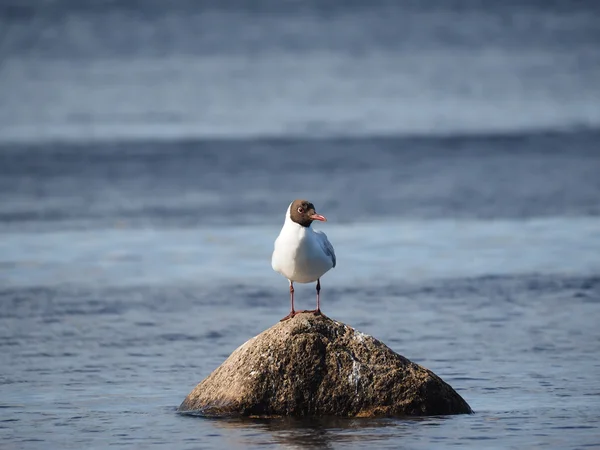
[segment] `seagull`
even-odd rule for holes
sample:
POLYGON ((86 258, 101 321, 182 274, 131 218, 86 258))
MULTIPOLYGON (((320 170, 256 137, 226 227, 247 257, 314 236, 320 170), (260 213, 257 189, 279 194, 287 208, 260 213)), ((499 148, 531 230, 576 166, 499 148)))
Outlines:
POLYGON ((323 232, 314 230, 310 227, 313 221, 328 221, 325 217, 316 213, 314 205, 307 200, 297 199, 290 204, 287 210, 284 223, 279 235, 275 241, 271 262, 273 270, 281 274, 288 279, 291 302, 291 312, 280 321, 293 318, 297 313, 294 308, 294 282, 301 283, 310 283, 316 281, 317 301, 317 307, 312 312, 316 315, 321 314, 320 307, 320 277, 336 266, 336 257, 333 246, 323 232))

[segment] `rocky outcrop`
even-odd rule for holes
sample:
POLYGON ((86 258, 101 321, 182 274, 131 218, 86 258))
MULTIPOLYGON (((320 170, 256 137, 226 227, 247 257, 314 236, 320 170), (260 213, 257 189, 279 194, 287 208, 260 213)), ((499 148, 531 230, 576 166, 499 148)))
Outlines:
POLYGON ((179 411, 210 416, 339 416, 354 417, 439 415, 469 413, 471 409, 461 396, 433 372, 414 363, 396 353, 376 339, 323 315, 316 316, 311 313, 301 313, 289 320, 280 322, 237 348, 226 361, 196 387, 180 405, 179 411))

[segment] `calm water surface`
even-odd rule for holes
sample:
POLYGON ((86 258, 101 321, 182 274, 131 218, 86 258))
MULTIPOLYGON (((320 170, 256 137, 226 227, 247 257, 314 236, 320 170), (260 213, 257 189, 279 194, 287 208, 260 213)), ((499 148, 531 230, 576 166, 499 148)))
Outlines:
MULTIPOLYGON (((137 145, 121 144, 116 149, 87 147, 86 157, 73 156, 83 147, 52 147, 4 150, 2 180, 20 177, 18 169, 32 171, 28 181, 6 183, 0 255, 1 436, 8 448, 104 448, 109 446, 183 448, 253 448, 268 445, 322 448, 392 447, 427 448, 448 446, 499 448, 530 446, 577 448, 598 445, 600 351, 600 220, 589 198, 597 198, 600 160, 585 138, 556 136, 572 146, 568 154, 537 150, 547 138, 531 136, 513 141, 514 152, 496 152, 493 141, 466 138, 450 162, 445 151, 428 150, 414 163, 410 152, 388 152, 407 143, 403 140, 365 140, 337 164, 354 180, 354 194, 344 197, 329 179, 328 154, 287 175, 288 189, 301 191, 309 179, 309 196, 330 221, 321 225, 335 245, 340 265, 322 279, 324 312, 386 342, 392 349, 433 370, 453 386, 475 410, 475 415, 411 420, 205 420, 177 415, 176 408, 190 390, 242 343, 277 322, 288 311, 287 281, 270 269, 270 253, 290 197, 287 192, 261 197, 274 180, 262 170, 284 171, 292 160, 279 156, 287 144, 270 143, 272 148, 256 154, 255 171, 248 171, 244 158, 216 158, 226 144, 232 154, 255 148, 256 142, 167 144, 141 154, 137 145), (219 205, 201 183, 205 161, 210 161, 214 180, 227 179, 219 205), (505 181, 503 174, 539 164, 543 173, 505 181), (404 195, 427 180, 439 186, 420 189, 427 211, 404 195), (390 176, 407 165, 414 168, 409 178, 390 176), (162 204, 169 217, 153 208, 139 208, 146 203, 162 204), (369 165, 361 164, 367 151, 374 157, 369 165), (108 203, 104 191, 121 201, 108 203), (561 207, 557 197, 572 199, 561 207), (168 165, 161 155, 171 150, 168 165), (557 174, 550 184, 548 173, 557 174)), ((299 308, 313 307, 315 287, 301 284, 297 290, 299 308)), ((336 141, 296 141, 303 153, 314 146, 333 152, 336 141)))
MULTIPOLYGON (((1 449, 208 448, 600 448, 600 81, 600 12, 596 2, 549 3, 533 1, 486 4, 469 0, 446 2, 291 2, 227 0, 216 4, 188 0, 133 2, 0 0, 0 353, 0 445, 1 449), (335 246, 339 265, 322 279, 323 312, 387 343, 393 350, 434 371, 455 388, 474 409, 475 415, 418 419, 212 420, 180 416, 175 410, 191 389, 242 343, 274 324, 288 312, 287 281, 270 269, 270 252, 291 199, 308 197, 330 221, 320 225, 335 246)), ((314 285, 297 286, 298 307, 311 308, 315 300, 314 285)))

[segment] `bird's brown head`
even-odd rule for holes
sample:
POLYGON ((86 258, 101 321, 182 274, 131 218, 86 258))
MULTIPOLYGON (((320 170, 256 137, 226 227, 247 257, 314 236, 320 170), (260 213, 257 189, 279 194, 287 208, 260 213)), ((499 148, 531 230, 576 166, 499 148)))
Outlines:
POLYGON ((293 201, 290 207, 290 217, 292 221, 304 227, 310 227, 310 226, 314 220, 323 221, 327 220, 324 216, 317 214, 315 210, 314 205, 306 200, 298 199, 293 201))

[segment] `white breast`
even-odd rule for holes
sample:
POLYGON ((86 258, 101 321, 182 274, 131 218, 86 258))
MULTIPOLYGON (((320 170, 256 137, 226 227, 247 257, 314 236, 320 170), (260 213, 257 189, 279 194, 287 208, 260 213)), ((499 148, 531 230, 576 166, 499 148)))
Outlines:
POLYGON ((272 265, 273 269, 292 281, 300 283, 314 282, 334 266, 334 258, 324 250, 321 241, 322 237, 309 228, 303 227, 291 221, 286 221, 275 243, 272 259, 272 265))

